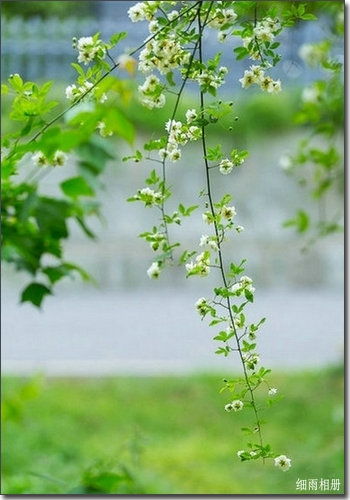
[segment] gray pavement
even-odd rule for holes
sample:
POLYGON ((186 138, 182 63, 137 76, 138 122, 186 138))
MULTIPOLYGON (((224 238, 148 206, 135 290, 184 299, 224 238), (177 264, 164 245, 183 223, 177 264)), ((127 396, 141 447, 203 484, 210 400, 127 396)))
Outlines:
MULTIPOLYGON (((212 338, 217 330, 201 322, 192 305, 200 295, 194 290, 183 292, 178 288, 173 289, 141 290, 134 293, 86 291, 73 294, 60 294, 46 302, 44 312, 40 312, 29 305, 17 306, 15 295, 5 293, 3 299, 2 340, 3 373, 26 374, 40 371, 50 375, 88 375, 186 373, 196 371, 215 371, 226 375, 240 366, 237 360, 222 358, 214 354, 215 344, 212 338)), ((342 295, 333 292, 317 289, 287 291, 278 289, 267 292, 257 291, 256 301, 251 308, 251 321, 267 315, 268 320, 261 332, 259 349, 264 365, 278 369, 287 369, 313 368, 340 362, 342 357, 343 333, 343 312, 342 295)))

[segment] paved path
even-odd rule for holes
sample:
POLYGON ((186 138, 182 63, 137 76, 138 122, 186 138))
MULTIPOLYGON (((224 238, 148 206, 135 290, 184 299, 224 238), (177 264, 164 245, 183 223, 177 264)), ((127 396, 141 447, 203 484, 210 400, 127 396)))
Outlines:
MULTIPOLYGON (((44 312, 39 312, 28 305, 18 306, 14 297, 5 295, 3 299, 2 342, 3 373, 29 373, 40 371, 52 375, 93 375, 183 373, 194 371, 216 371, 225 374, 234 367, 232 359, 221 358, 214 354, 215 343, 211 339, 216 331, 202 324, 192 305, 198 296, 191 291, 184 294, 177 289, 158 292, 114 293, 99 292, 57 296, 46 303, 44 312)), ((254 305, 254 320, 265 315, 269 318, 261 332, 260 352, 266 366, 282 369, 312 367, 339 362, 342 356, 343 328, 342 296, 324 291, 299 291, 292 292, 278 291, 264 293, 260 292, 254 305)))

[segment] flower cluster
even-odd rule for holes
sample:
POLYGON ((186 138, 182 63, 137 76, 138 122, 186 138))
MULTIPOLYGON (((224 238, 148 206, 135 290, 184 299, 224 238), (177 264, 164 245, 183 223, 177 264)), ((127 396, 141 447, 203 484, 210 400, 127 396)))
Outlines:
POLYGON ((203 277, 208 275, 210 271, 210 253, 207 251, 200 253, 196 258, 195 261, 192 261, 186 264, 187 276, 196 275, 202 276, 203 277))
POLYGON ((233 9, 215 9, 215 10, 210 18, 209 26, 217 29, 226 28, 230 25, 237 19, 237 15, 233 9))
POLYGON ((196 309, 202 317, 203 316, 212 308, 209 305, 206 298, 202 297, 203 298, 199 298, 195 304, 196 309))
POLYGON ((225 410, 228 412, 234 411, 235 412, 239 411, 243 409, 244 403, 240 400, 235 400, 225 405, 225 410))
POLYGON ((107 96, 104 92, 101 96, 97 97, 96 93, 97 93, 98 88, 94 86, 91 82, 85 81, 82 85, 78 87, 74 84, 67 86, 65 92, 66 98, 72 101, 75 101, 79 99, 85 98, 86 93, 86 99, 98 100, 101 104, 107 100, 107 96))
POLYGON ((201 235, 199 246, 203 247, 207 246, 211 248, 212 250, 217 251, 218 249, 218 245, 216 236, 201 235))
POLYGON ((145 203, 145 206, 152 206, 161 204, 164 198, 163 194, 161 192, 157 192, 152 189, 148 187, 144 187, 146 188, 138 189, 137 194, 130 198, 129 199, 128 201, 141 201, 145 203))
POLYGON ((281 81, 279 80, 274 80, 270 77, 265 75, 263 67, 256 65, 252 65, 249 70, 245 70, 244 75, 239 81, 240 81, 243 88, 247 88, 254 84, 259 85, 261 89, 270 93, 277 93, 282 90, 281 81))
POLYGON ((235 283, 231 288, 231 292, 238 296, 239 296, 246 291, 253 293, 255 292, 255 288, 252 286, 253 280, 247 276, 242 276, 239 281, 239 282, 235 283))
POLYGON ((218 30, 218 36, 217 34, 218 41, 223 42, 225 41, 229 33, 228 30, 233 25, 237 18, 236 12, 232 9, 220 9, 215 9, 215 10, 210 18, 209 26, 218 30))
POLYGON ((154 17, 157 10, 161 2, 159 1, 148 1, 144 2, 139 2, 128 9, 128 15, 132 22, 144 21, 145 20, 151 21, 154 17))
POLYGON ((152 75, 147 76, 144 83, 138 87, 140 98, 142 104, 150 109, 156 108, 160 108, 164 106, 166 101, 165 95, 161 92, 164 88, 160 81, 158 77, 152 74, 152 75))
POLYGON ((98 38, 98 34, 93 36, 85 37, 78 38, 80 39, 73 38, 73 47, 78 50, 78 62, 83 63, 86 65, 94 61, 104 59, 106 55, 106 49, 102 41, 98 38))
POLYGON ((188 63, 190 57, 190 53, 182 48, 180 43, 176 39, 174 34, 170 34, 165 38, 159 39, 155 38, 149 41, 145 47, 140 53, 139 58, 139 70, 145 73, 157 69, 161 74, 165 74, 172 70, 177 68, 182 65, 188 63))
POLYGON ((217 69, 207 67, 207 68, 200 70, 195 70, 190 73, 190 78, 194 80, 198 83, 200 87, 203 92, 209 92, 215 94, 216 90, 225 83, 225 77, 228 73, 228 69, 226 66, 222 66, 217 69))
POLYGON ((49 159, 40 151, 39 151, 32 156, 32 159, 35 164, 36 165, 41 167, 48 166, 62 166, 66 163, 67 157, 67 155, 63 152, 58 150, 54 154, 52 158, 53 159, 49 159))
MULTIPOLYGON (((181 151, 179 147, 181 145, 185 145, 187 142, 196 140, 200 138, 201 134, 200 128, 194 125, 184 124, 180 121, 168 120, 165 125, 165 128, 168 133, 168 138, 165 147, 159 150, 159 155, 161 159, 168 159, 173 162, 175 162, 181 158, 181 151)), ((188 110, 191 112, 191 116, 192 118, 194 110, 188 110)), ((187 122, 189 120, 187 117, 187 122)), ((190 120, 192 121, 191 117, 190 120)))
POLYGON ((263 42, 272 42, 277 34, 281 31, 281 24, 278 18, 274 19, 267 17, 257 22, 253 30, 253 35, 256 40, 263 42))

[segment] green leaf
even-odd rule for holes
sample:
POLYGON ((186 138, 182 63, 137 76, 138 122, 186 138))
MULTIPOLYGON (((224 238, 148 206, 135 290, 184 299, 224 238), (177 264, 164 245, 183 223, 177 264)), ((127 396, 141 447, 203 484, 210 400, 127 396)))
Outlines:
POLYGON ((169 71, 171 72, 166 73, 166 79, 170 86, 172 86, 172 87, 176 85, 176 83, 174 81, 173 76, 173 72, 169 71))
POLYGON ((132 124, 124 115, 118 108, 112 107, 105 112, 104 118, 104 122, 107 129, 113 132, 121 137, 131 144, 134 142, 134 138, 135 134, 134 128, 132 124))
POLYGON ((41 283, 33 282, 24 289, 21 295, 21 303, 30 302, 36 306, 40 307, 42 302, 46 295, 51 295, 52 293, 50 289, 41 283))
POLYGON ((244 294, 246 298, 249 302, 253 302, 254 301, 254 297, 252 293, 247 289, 244 289, 244 294))
POLYGON ((109 42, 113 48, 116 44, 117 44, 127 36, 127 33, 125 32, 119 32, 121 33, 116 33, 111 36, 109 40, 109 42))
POLYGON ((78 176, 69 179, 61 183, 60 186, 64 194, 72 198, 77 198, 81 196, 94 196, 94 191, 84 178, 80 176, 78 176))
POLYGON ((236 53, 236 59, 239 60, 240 60, 248 56, 249 55, 249 51, 244 47, 236 47, 234 50, 235 55, 236 53))
POLYGON ((308 13, 306 14, 304 14, 300 17, 304 20, 309 20, 309 21, 313 20, 317 20, 317 18, 314 14, 308 13))
POLYGON ((284 222, 283 226, 286 227, 290 227, 295 226, 297 231, 301 233, 305 232, 308 228, 310 223, 310 220, 308 215, 305 211, 301 210, 298 210, 296 215, 294 219, 290 219, 285 222, 284 222))
POLYGON ((71 63, 71 66, 76 70, 79 75, 85 78, 85 74, 83 69, 79 64, 75 63, 71 63))

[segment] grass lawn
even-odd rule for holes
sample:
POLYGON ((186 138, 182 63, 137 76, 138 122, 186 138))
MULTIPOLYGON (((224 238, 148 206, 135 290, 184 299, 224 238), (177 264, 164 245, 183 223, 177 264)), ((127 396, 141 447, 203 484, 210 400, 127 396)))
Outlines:
POLYGON ((285 454, 293 459, 293 466, 287 473, 276 469, 270 460, 265 465, 257 461, 241 464, 235 453, 244 447, 245 437, 239 429, 247 424, 248 413, 226 413, 222 408, 229 397, 218 392, 221 385, 220 376, 206 375, 175 377, 126 377, 83 379, 45 379, 40 382, 6 376, 3 381, 4 415, 2 450, 3 494, 101 493, 196 494, 268 494, 323 493, 319 491, 296 491, 296 479, 341 479, 341 491, 326 492, 340 494, 343 490, 343 374, 340 367, 321 371, 282 375, 272 374, 271 381, 287 397, 267 411, 264 435, 277 453, 285 454))

